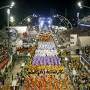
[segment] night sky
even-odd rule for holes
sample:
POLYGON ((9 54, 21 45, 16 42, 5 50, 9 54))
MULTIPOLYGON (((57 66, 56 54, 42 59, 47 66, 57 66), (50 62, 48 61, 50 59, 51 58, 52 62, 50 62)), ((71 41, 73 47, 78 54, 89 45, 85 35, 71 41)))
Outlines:
MULTIPOLYGON (((47 16, 58 13, 59 14, 64 15, 65 17, 65 12, 66 10, 66 14, 67 18, 71 20, 71 22, 73 18, 76 19, 76 14, 78 11, 83 14, 81 16, 83 17, 86 13, 87 11, 87 14, 90 14, 90 10, 85 9, 81 10, 76 6, 78 0, 13 0, 16 2, 16 6, 11 10, 12 15, 13 15, 15 16, 17 21, 20 22, 21 20, 29 15, 33 14, 33 13, 42 15, 43 16, 47 16)), ((6 9, 2 10, 0 10, 0 27, 4 26, 6 23, 6 18, 7 20, 6 15, 6 9)), ((8 3, 12 0, 0 0, 0 7, 5 5, 10 4, 8 3)), ((90 6, 90 0, 81 0, 83 1, 85 5, 90 6)))

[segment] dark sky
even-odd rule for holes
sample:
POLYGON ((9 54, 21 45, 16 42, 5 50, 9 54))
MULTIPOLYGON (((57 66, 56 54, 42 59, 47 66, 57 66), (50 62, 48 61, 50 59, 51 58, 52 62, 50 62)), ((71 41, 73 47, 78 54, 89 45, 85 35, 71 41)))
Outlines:
MULTIPOLYGON (((76 7, 76 5, 77 1, 80 1, 78 0, 14 0, 16 3, 16 5, 11 11, 18 21, 19 21, 24 18, 31 14, 35 13, 36 14, 40 14, 44 16, 47 16, 51 14, 58 13, 65 16, 65 8, 67 12, 67 18, 70 18, 71 19, 76 17, 76 12, 77 12, 79 8, 76 7)), ((6 22, 6 10, 4 9, 5 10, 0 10, 0 26, 4 25, 6 22)), ((0 7, 4 5, 10 4, 8 3, 12 0, 0 0, 0 7)), ((86 5, 90 5, 90 0, 82 0, 86 5)), ((83 10, 79 12, 83 13, 85 11, 83 10)), ((89 11, 90 13, 90 10, 89 11)))

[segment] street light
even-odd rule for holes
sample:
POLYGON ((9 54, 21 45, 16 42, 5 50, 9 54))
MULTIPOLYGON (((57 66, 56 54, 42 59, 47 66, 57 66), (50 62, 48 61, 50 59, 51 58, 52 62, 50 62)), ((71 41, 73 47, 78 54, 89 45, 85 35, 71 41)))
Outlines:
POLYGON ((10 15, 10 9, 8 7, 7 11, 7 14, 10 15))
POLYGON ((82 1, 80 1, 77 3, 78 7, 83 8, 83 7, 86 8, 90 9, 90 7, 86 6, 82 4, 82 1))
POLYGON ((15 6, 15 2, 12 1, 10 4, 11 5, 7 5, 0 7, 0 9, 11 8, 13 8, 15 6))
POLYGON ((12 24, 15 20, 16 19, 12 16, 10 16, 10 21, 12 24))
POLYGON ((15 2, 12 1, 10 4, 11 5, 7 5, 0 7, 0 11, 2 9, 8 8, 7 11, 7 25, 9 28, 9 24, 10 14, 10 8, 13 8, 15 6, 15 2))
POLYGON ((28 24, 31 20, 30 18, 27 18, 27 19, 28 24))
POLYGON ((82 2, 80 1, 77 3, 78 7, 83 8, 82 6, 82 2))
POLYGON ((7 5, 8 9, 7 10, 7 25, 9 28, 9 23, 10 19, 12 23, 14 21, 14 17, 10 17, 10 8, 13 8, 15 6, 15 2, 12 1, 10 5, 7 5))
POLYGON ((7 27, 9 27, 9 23, 10 15, 10 9, 8 7, 7 12, 7 27))
MULTIPOLYGON (((78 7, 83 8, 85 8, 90 9, 90 7, 86 6, 82 4, 82 1, 80 1, 77 3, 78 7)), ((77 19, 77 24, 79 24, 79 22, 80 18, 79 20, 80 13, 78 11, 77 15, 78 21, 77 19)))
POLYGON ((10 7, 11 8, 13 8, 15 6, 15 2, 12 1, 10 7))

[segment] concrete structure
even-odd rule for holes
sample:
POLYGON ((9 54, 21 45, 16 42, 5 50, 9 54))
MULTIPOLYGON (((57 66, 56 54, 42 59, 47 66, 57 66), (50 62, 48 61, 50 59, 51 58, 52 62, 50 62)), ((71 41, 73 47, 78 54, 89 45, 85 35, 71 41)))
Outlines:
POLYGON ((71 34, 70 37, 70 45, 71 47, 78 46, 82 47, 89 46, 90 46, 90 36, 79 36, 76 34, 71 34))
POLYGON ((71 47, 76 46, 78 38, 77 34, 71 34, 70 37, 70 45, 71 47))
POLYGON ((9 27, 14 29, 17 30, 18 33, 23 33, 27 31, 27 26, 16 26, 12 27, 9 27))
POLYGON ((80 44, 81 42, 81 47, 90 46, 90 36, 79 36, 80 44))
MULTIPOLYGON (((71 34, 70 37, 70 46, 71 54, 75 54, 77 51, 78 50, 83 47, 90 46, 90 36, 79 36, 76 34, 71 34)), ((83 52, 78 52, 81 53, 83 52)))

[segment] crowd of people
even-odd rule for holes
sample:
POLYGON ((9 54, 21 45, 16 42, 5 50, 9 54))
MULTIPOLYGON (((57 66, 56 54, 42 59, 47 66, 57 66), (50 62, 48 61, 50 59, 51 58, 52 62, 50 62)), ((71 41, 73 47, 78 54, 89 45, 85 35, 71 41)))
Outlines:
POLYGON ((25 82, 24 86, 25 90, 62 90, 64 88, 68 90, 71 90, 70 86, 68 84, 68 78, 66 75, 63 80, 63 78, 59 78, 58 75, 54 75, 46 74, 47 75, 39 74, 41 75, 37 75, 31 76, 33 75, 28 76, 25 78, 25 82))
POLYGON ((35 54, 32 61, 32 64, 27 65, 25 69, 26 69, 27 75, 27 77, 25 79, 25 89, 28 90, 30 89, 33 90, 36 88, 36 90, 48 90, 45 88, 49 88, 47 89, 52 90, 51 86, 52 88, 53 86, 54 90, 58 90, 59 88, 62 89, 62 85, 64 85, 61 83, 65 82, 63 83, 67 86, 65 87, 69 89, 66 90, 70 90, 69 87, 68 87, 66 78, 64 78, 64 81, 60 81, 60 79, 58 78, 56 79, 53 74, 57 74, 55 73, 60 74, 62 72, 63 74, 64 68, 61 64, 61 60, 58 56, 58 54, 54 41, 51 40, 43 41, 42 40, 38 42, 38 46, 35 52, 35 54), (30 75, 33 74, 33 77, 30 75), (42 76, 39 75, 43 74, 42 75, 42 76), (45 75, 48 74, 50 75, 45 75))
POLYGON ((71 73, 71 75, 70 73, 72 80, 73 78, 73 83, 75 86, 73 87, 77 88, 75 87, 79 88, 76 90, 90 90, 90 78, 89 73, 85 70, 84 66, 80 63, 80 58, 78 57, 79 58, 75 57, 74 56, 74 60, 72 57, 71 61, 69 61, 67 65, 68 65, 68 68, 71 73), (76 73, 74 76, 73 72, 73 68, 74 69, 76 73))
POLYGON ((87 46, 82 48, 82 53, 88 58, 90 58, 90 46, 87 46))

